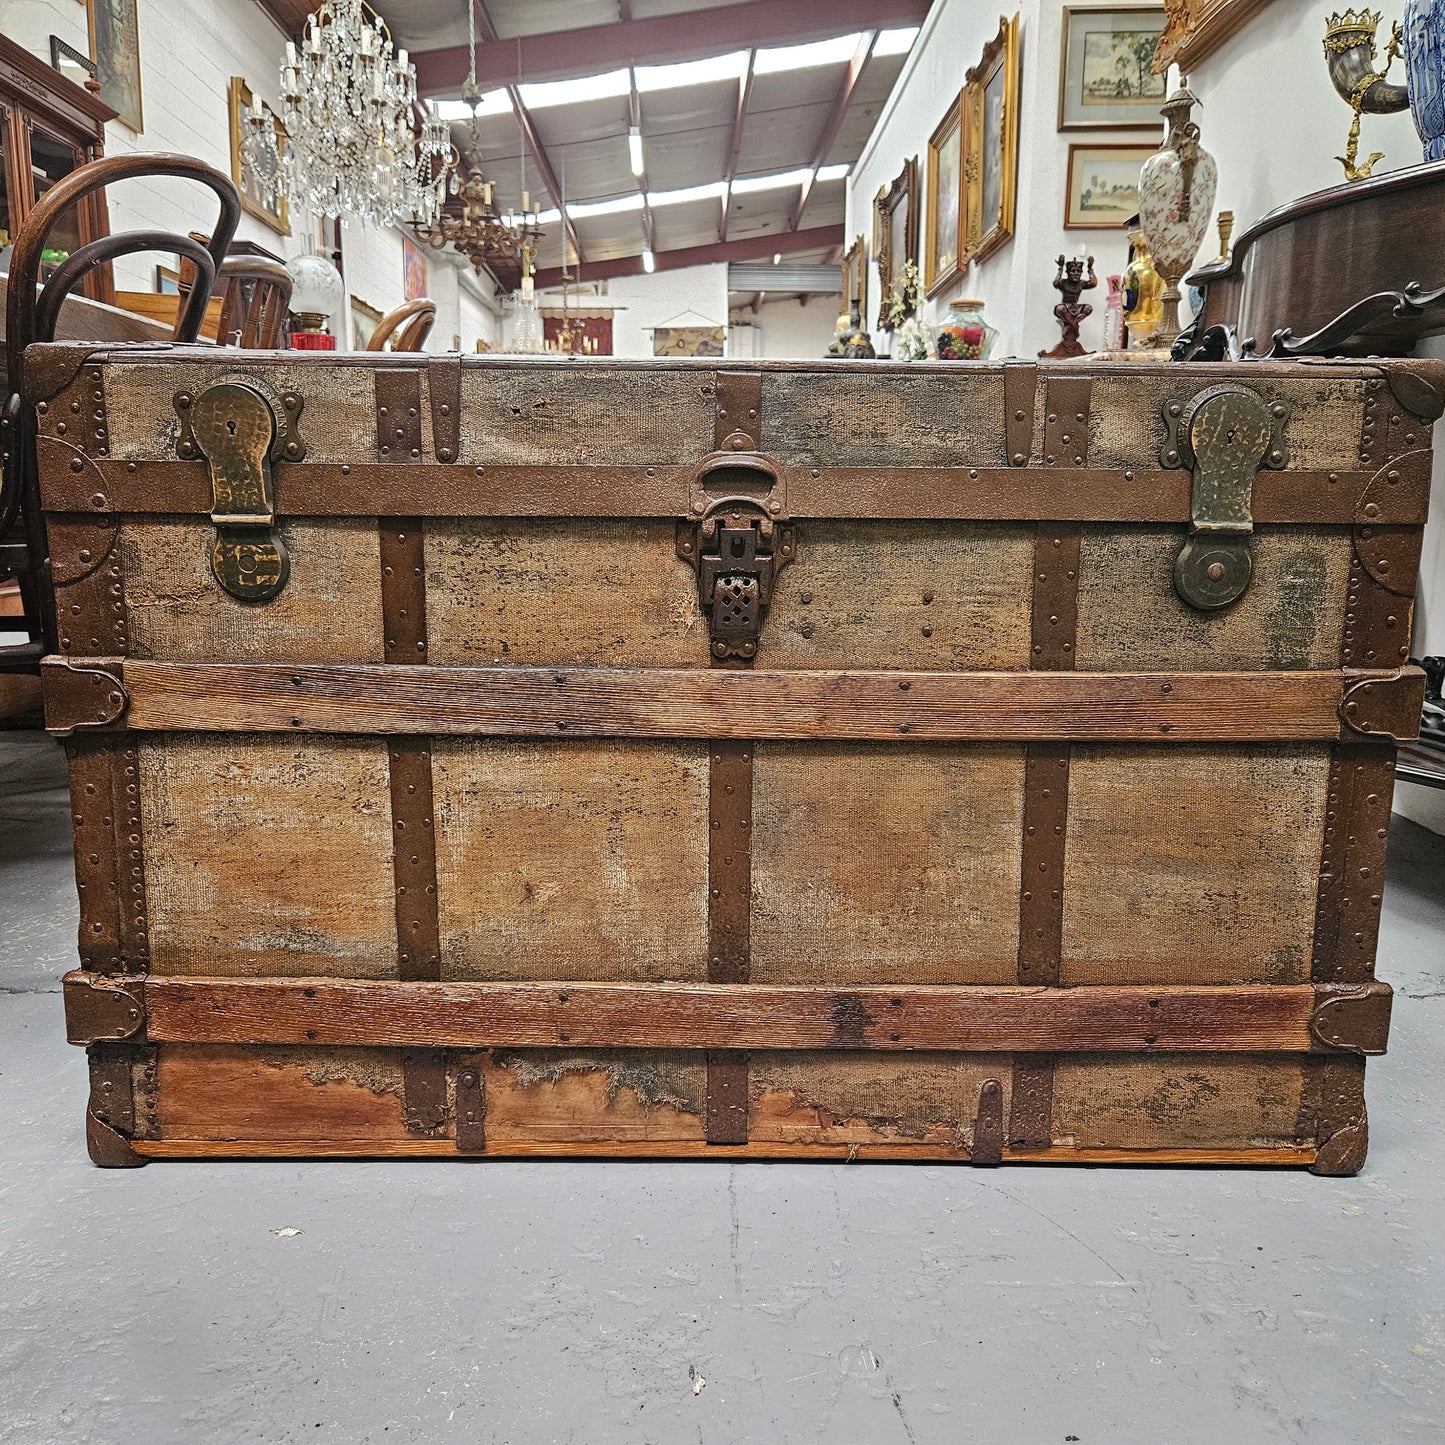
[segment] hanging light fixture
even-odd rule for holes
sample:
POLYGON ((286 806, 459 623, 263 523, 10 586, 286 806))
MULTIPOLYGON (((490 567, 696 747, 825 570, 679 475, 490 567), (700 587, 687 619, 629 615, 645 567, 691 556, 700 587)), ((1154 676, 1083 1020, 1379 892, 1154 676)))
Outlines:
POLYGON ((479 269, 488 262, 520 260, 525 286, 530 274, 530 256, 542 234, 539 211, 532 207, 529 193, 524 188, 521 213, 509 209, 503 218, 494 201, 494 184, 484 178, 478 157, 481 147, 478 114, 482 96, 476 76, 477 43, 475 10, 472 0, 467 0, 471 64, 462 93, 464 102, 472 108, 472 142, 464 166, 455 157, 445 189, 451 194, 437 215, 418 225, 418 230, 432 247, 439 250, 450 245, 479 269))
POLYGON ((300 48, 288 41, 281 76, 283 138, 258 103, 247 116, 244 155, 257 184, 326 216, 348 215, 382 223, 435 220, 443 205, 454 155, 447 126, 432 105, 425 114, 419 136, 413 122, 417 99, 415 73, 404 48, 395 49, 386 23, 362 0, 326 0, 308 17, 300 48))

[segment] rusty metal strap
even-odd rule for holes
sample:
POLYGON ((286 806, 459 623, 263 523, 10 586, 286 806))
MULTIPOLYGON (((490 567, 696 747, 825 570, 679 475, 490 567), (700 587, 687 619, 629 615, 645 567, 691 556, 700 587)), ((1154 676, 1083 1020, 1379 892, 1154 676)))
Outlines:
POLYGON ((1005 419, 1005 432, 1009 464, 1016 467, 1027 467, 1032 453, 1038 373, 1038 368, 1035 364, 1008 362, 1003 367, 1005 419))
MULTIPOLYGON (((387 471, 394 454, 371 462, 282 462, 276 466, 276 508, 284 518, 417 515, 432 517, 682 517, 689 512, 689 481, 697 465, 647 461, 625 465, 538 464, 459 466, 410 457, 410 446, 394 459, 413 462, 404 490, 390 484, 387 471)), ((1067 487, 1045 467, 955 466, 858 467, 809 462, 781 466, 778 479, 793 518, 1187 523, 1191 514, 1192 477, 1187 470, 1165 470, 1153 460, 1135 467, 1071 466, 1067 487)), ((39 443, 42 500, 48 513, 109 518, 115 514, 210 515, 212 496, 205 465, 186 461, 88 461, 80 474, 69 470, 73 452, 39 443)), ((1354 526, 1362 494, 1375 478, 1375 470, 1296 469, 1261 472, 1254 489, 1253 512, 1255 523, 1354 526)), ((1423 526, 1424 502, 1400 517, 1394 525, 1423 526)))
POLYGON ((1088 465, 1093 381, 1088 375, 1063 375, 1055 373, 1048 376, 1046 387, 1044 442, 1044 462, 1046 466, 1077 469, 1088 465))
POLYGON ((716 450, 760 450, 761 433, 762 378, 759 372, 718 371, 715 378, 715 424, 714 445, 716 450))
POLYGON ((427 382, 430 401, 433 447, 437 462, 447 465, 458 460, 461 447, 461 356, 454 353, 430 358, 427 364, 427 382))
POLYGON ((373 373, 378 460, 388 464, 413 464, 422 460, 421 382, 420 373, 414 369, 380 369, 373 373))

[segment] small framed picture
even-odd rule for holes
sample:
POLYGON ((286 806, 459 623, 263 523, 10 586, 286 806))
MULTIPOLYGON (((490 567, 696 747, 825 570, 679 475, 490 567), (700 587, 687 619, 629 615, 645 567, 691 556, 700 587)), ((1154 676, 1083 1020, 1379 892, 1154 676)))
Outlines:
POLYGON ((1098 145, 1076 144, 1070 146, 1064 228, 1068 230, 1117 230, 1138 211, 1140 172, 1146 160, 1156 152, 1157 147, 1146 145, 1098 145))
POLYGON ((881 297, 877 328, 887 331, 892 329, 889 319, 891 293, 895 291, 902 295, 906 285, 904 268, 910 262, 916 263, 919 230, 917 207, 918 158, 914 156, 905 161, 902 169, 891 185, 880 189, 874 201, 874 227, 873 250, 880 283, 881 297))
POLYGON ((180 295, 181 274, 179 270, 159 263, 156 268, 156 293, 163 295, 180 295))
POLYGON ((1163 129, 1160 110, 1166 98, 1165 75, 1152 72, 1155 50, 1167 19, 1164 5, 1143 7, 1065 6, 1063 16, 1058 131, 1075 131, 1095 129, 1163 129))
POLYGON ((350 300, 350 313, 352 336, 352 349, 356 351, 364 351, 384 316, 380 310, 353 296, 350 300))
POLYGON ((866 290, 867 244, 864 236, 860 233, 842 258, 843 309, 846 313, 856 301, 862 310, 866 301, 866 290))
POLYGON ((404 297, 407 301, 425 298, 427 294, 427 263, 425 255, 419 246, 408 237, 402 236, 403 254, 403 287, 404 297))
POLYGON ((963 256, 966 225, 965 199, 963 185, 962 114, 963 94, 959 93, 933 133, 928 144, 927 181, 928 188, 926 237, 924 249, 924 286, 929 298, 945 289, 962 275, 967 263, 963 256))

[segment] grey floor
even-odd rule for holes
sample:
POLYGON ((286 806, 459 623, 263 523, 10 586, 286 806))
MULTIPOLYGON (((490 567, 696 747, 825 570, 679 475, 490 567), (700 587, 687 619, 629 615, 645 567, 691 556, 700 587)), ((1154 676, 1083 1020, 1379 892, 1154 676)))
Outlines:
POLYGON ((0 1435, 5 1445, 153 1442, 435 1442, 718 1445, 826 1440, 835 1445, 929 1445, 933 1442, 1384 1445, 1445 1439, 1445 838, 1396 819, 1379 972, 1399 989, 1390 1055, 1371 1065, 1372 1152, 1364 1174, 1346 1182, 1297 1173, 631 1163, 168 1163, 122 1172, 93 1170, 83 1151, 83 1057, 64 1043, 57 983, 73 954, 74 898, 59 750, 40 735, 0 734, 0 1435))

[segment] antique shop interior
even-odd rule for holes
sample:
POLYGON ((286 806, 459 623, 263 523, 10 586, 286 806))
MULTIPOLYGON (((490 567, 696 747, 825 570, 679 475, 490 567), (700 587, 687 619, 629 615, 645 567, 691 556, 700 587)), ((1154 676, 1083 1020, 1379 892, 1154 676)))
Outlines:
POLYGON ((1038 1442, 1440 1442, 1445 1424, 1445 468, 1429 452, 1445 384, 1445 0, 1157 0, 13 0, 0 0, 0 282, 6 321, 0 563, 0 1445, 156 1442, 1038 1442), (588 912, 591 882, 634 900, 639 951, 700 929, 698 974, 652 973, 646 1025, 597 1001, 631 975, 541 968, 447 973, 498 912, 564 957, 615 937, 588 912), (270 972, 225 955, 261 894, 309 885, 354 918, 293 925, 270 972), (992 927, 991 880, 1010 909, 1001 968, 952 980, 913 942, 933 897, 971 942, 992 927), (945 984, 970 984, 1015 1025, 943 1084, 945 984), (1089 1122, 1066 1128, 1070 1048, 1107 1067, 1175 1040, 1177 1066, 1086 1096, 1089 1122), (507 794, 525 857, 579 858, 554 873, 483 874, 511 843, 478 803, 503 753, 528 769, 507 794), (1087 1042, 1039 1042, 1031 1020, 1139 985, 1087 1042), (697 1020, 761 983, 784 1042, 697 1020), (210 750, 247 735, 275 764, 212 766, 206 846, 188 818, 210 750), (766 1057, 855 1101, 785 1114, 766 1057), (1259 979, 1210 972, 1215 926, 1272 952, 1259 979), (589 747, 613 747, 625 774, 579 799, 565 768, 589 747), (316 960, 378 919, 389 962, 316 960), (188 928, 216 957, 165 973, 149 961, 188 928), (631 760, 660 745, 676 772, 660 804, 631 760), (1167 937, 1188 957, 1176 978, 1127 973, 1167 937), (857 926, 886 961, 882 976, 843 962, 857 926), (869 758, 898 745, 915 770, 878 786, 869 758), (390 1109, 399 1122, 384 1148, 348 1135, 390 1109), (234 417, 261 416, 266 435, 244 460, 234 417), (1087 965, 1068 962, 1086 915, 1100 931, 1087 965), (1015 810, 1006 847, 984 818, 1000 796, 1015 810), (650 546, 674 590, 645 592, 650 546), (1161 793, 1160 755, 1193 760, 1161 793), (954 1133, 929 1121, 966 1091, 954 1133), (982 528, 949 570, 956 528, 982 528))

